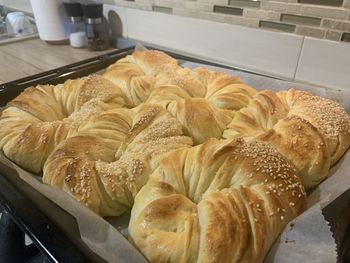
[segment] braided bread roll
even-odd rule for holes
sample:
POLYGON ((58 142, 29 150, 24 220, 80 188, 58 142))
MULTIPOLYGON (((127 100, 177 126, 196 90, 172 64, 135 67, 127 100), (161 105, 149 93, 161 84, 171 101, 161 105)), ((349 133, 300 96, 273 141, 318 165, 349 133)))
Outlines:
POLYGON ((40 172, 47 157, 58 144, 67 137, 71 136, 75 133, 76 125, 82 121, 97 113, 109 108, 125 106, 124 96, 120 89, 107 80, 99 76, 92 76, 73 80, 69 80, 62 84, 55 86, 46 85, 34 87, 30 87, 25 90, 17 97, 8 103, 7 107, 2 113, 0 119, 0 149, 2 149, 7 157, 29 171, 36 173, 40 172))
POLYGON ((251 87, 243 83, 239 77, 232 76, 227 74, 223 72, 218 72, 210 71, 204 68, 198 68, 194 70, 197 74, 198 77, 207 88, 206 93, 204 98, 214 106, 221 109, 226 110, 232 111, 234 112, 248 105, 249 102, 254 95, 255 95, 257 91, 251 87))
POLYGON ((199 98, 192 98, 182 89, 176 86, 167 86, 153 91, 147 101, 147 103, 152 103, 161 105, 164 108, 173 116, 178 120, 183 127, 184 134, 193 138, 194 144, 196 145, 204 142, 210 138, 220 138, 223 132, 232 119, 232 117, 226 111, 213 107, 207 100, 199 98))
MULTIPOLYGON (((178 93, 173 87, 178 87, 182 92, 181 97, 187 96, 193 98, 205 98, 214 106, 221 109, 233 110, 237 110, 244 106, 246 106, 250 99, 256 92, 254 89, 244 84, 238 77, 234 77, 222 72, 213 72, 203 68, 192 69, 180 67, 174 59, 162 52, 150 50, 152 51, 136 51, 132 54, 110 66, 106 71, 103 76, 119 86, 127 96, 128 105, 136 106, 147 100, 152 93, 165 88, 170 92, 178 93)), ((157 101, 153 95, 152 103, 162 103, 162 99, 157 101)))
POLYGON ((197 73, 187 68, 183 68, 178 65, 176 60, 161 52, 152 50, 141 52, 137 51, 123 59, 110 66, 103 75, 106 78, 110 80, 121 88, 126 95, 128 104, 131 107, 136 106, 143 102, 145 102, 153 90, 167 86, 176 86, 185 91, 191 97, 204 97, 206 93, 206 88, 199 78, 197 73))
POLYGON ((199 68, 193 71, 184 68, 179 74, 179 70, 172 73, 178 77, 173 77, 168 81, 183 79, 173 84, 164 84, 151 92, 146 102, 160 105, 166 109, 183 125, 185 134, 192 137, 196 145, 204 142, 210 138, 221 138, 223 132, 231 121, 235 111, 247 105, 252 96, 256 93, 255 90, 243 84, 239 78, 230 76, 224 73, 213 72, 199 68), (197 93, 190 89, 192 83, 193 90, 197 90, 197 93), (194 85, 197 83, 202 83, 202 85, 194 85))
POLYGON ((223 132, 231 121, 235 111, 247 105, 249 101, 256 91, 243 83, 239 78, 230 76, 222 72, 214 72, 201 68, 193 70, 180 67, 175 60, 163 53, 158 51, 145 51, 143 52, 135 52, 131 55, 118 61, 113 65, 108 68, 104 76, 112 81, 120 87, 126 95, 129 104, 135 106, 143 102, 162 105, 166 109, 183 125, 185 135, 191 136, 196 144, 202 143, 210 138, 220 138, 223 132))
POLYGON ((61 143, 49 157, 46 162, 44 168, 43 182, 50 185, 60 188, 70 194, 77 200, 102 216, 114 216, 119 215, 132 207, 134 197, 139 190, 146 182, 148 177, 158 164, 161 157, 171 150, 188 147, 193 144, 191 139, 182 135, 181 125, 166 111, 157 105, 143 104, 134 110, 118 109, 107 111, 93 117, 79 127, 79 133, 61 143))
POLYGON ((103 76, 105 78, 116 84, 125 94, 128 107, 133 107, 145 102, 151 92, 155 87, 155 76, 163 70, 167 68, 171 69, 178 68, 176 60, 162 52, 156 51, 152 51, 140 52, 136 51, 131 55, 129 55, 113 64, 109 66, 103 76))
POLYGON ((203 144, 187 149, 180 149, 169 154, 161 161, 160 165, 153 173, 147 183, 136 196, 129 225, 129 238, 151 262, 262 262, 272 243, 286 224, 304 210, 306 203, 305 191, 299 179, 295 174, 296 170, 275 150, 267 144, 254 141, 246 144, 242 139, 221 141, 212 138, 203 144))
POLYGON ((338 161, 348 148, 350 144, 350 118, 344 109, 337 102, 324 98, 316 96, 304 91, 300 91, 293 89, 286 91, 277 92, 278 97, 289 107, 289 115, 296 115, 306 120, 319 130, 327 143, 327 150, 331 160, 331 165, 335 164, 338 161))
POLYGON ((263 91, 256 94, 250 102, 248 106, 237 112, 228 127, 223 136, 225 138, 231 138, 240 137, 253 138, 270 143, 283 155, 292 163, 297 167, 299 174, 304 185, 307 189, 314 187, 327 177, 330 166, 336 162, 350 145, 350 119, 343 108, 342 108, 335 102, 315 96, 305 92, 298 91, 291 89, 291 90, 275 94, 271 91, 263 91))

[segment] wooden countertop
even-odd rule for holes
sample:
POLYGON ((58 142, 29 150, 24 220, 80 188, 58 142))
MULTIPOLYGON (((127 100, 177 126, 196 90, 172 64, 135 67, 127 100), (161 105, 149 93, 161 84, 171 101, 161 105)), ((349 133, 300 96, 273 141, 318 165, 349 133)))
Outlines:
POLYGON ((15 42, 0 46, 0 83, 3 83, 52 69, 102 54, 110 51, 114 49, 96 52, 85 49, 77 49, 73 48, 68 45, 50 45, 39 39, 32 39, 19 42, 15 42))

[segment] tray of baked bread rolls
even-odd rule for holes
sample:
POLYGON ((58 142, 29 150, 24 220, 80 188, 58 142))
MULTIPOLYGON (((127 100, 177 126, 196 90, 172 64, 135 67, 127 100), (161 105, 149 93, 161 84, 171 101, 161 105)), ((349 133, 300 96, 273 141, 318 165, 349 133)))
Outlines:
POLYGON ((346 175, 350 172, 348 148, 350 143, 349 92, 293 83, 247 72, 180 55, 153 50, 135 50, 131 48, 3 85, 0 90, 2 112, 0 119, 0 182, 0 202, 48 257, 59 262, 243 262, 293 262, 306 259, 311 262, 343 262, 347 254, 348 213, 350 180, 346 175), (50 242, 55 235, 61 242, 50 242))

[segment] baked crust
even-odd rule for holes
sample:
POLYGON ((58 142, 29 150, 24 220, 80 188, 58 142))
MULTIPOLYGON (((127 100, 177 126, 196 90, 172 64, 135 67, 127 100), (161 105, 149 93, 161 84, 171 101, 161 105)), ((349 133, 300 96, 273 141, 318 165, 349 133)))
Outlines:
POLYGON ((278 152, 266 143, 255 141, 247 143, 241 139, 221 141, 211 139, 204 143, 189 149, 178 150, 167 155, 151 176, 147 183, 136 196, 129 225, 129 237, 151 262, 262 262, 265 255, 279 233, 288 222, 302 212, 306 204, 305 192, 293 166, 288 163, 278 152))
POLYGON ((103 112, 94 116, 80 125, 76 134, 60 144, 47 159, 44 168, 43 182, 50 185, 60 188, 71 195, 80 202, 102 216, 118 216, 132 207, 134 197, 139 190, 146 182, 150 173, 155 169, 163 155, 172 150, 192 146, 192 139, 183 135, 181 125, 165 110, 158 105, 144 104, 133 110, 125 109, 115 109, 103 112))
POLYGON ((224 132, 224 138, 234 138, 239 137, 252 138, 270 143, 292 163, 297 167, 299 175, 304 185, 308 189, 313 188, 328 176, 329 169, 344 153, 350 144, 350 118, 342 107, 335 102, 311 94, 306 92, 289 89, 291 90, 275 93, 268 90, 262 91, 256 94, 249 103, 249 105, 240 109, 235 115, 228 127, 224 132))
POLYGON ((27 170, 36 173, 40 173, 48 156, 61 141, 75 134, 77 125, 95 114, 110 108, 125 106, 124 96, 120 89, 107 80, 98 75, 73 80, 69 80, 62 84, 56 86, 46 85, 34 87, 29 87, 13 100, 9 102, 6 108, 2 113, 0 119, 0 147, 6 156, 27 170))

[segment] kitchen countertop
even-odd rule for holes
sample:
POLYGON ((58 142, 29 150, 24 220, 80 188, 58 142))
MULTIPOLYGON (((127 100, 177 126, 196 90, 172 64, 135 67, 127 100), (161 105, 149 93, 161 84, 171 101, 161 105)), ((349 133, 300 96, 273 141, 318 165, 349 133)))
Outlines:
POLYGON ((4 83, 38 73, 59 67, 102 54, 112 51, 112 48, 105 51, 90 51, 86 49, 77 49, 73 48, 68 45, 50 45, 39 39, 33 39, 11 43, 0 46, 0 83, 4 83))

